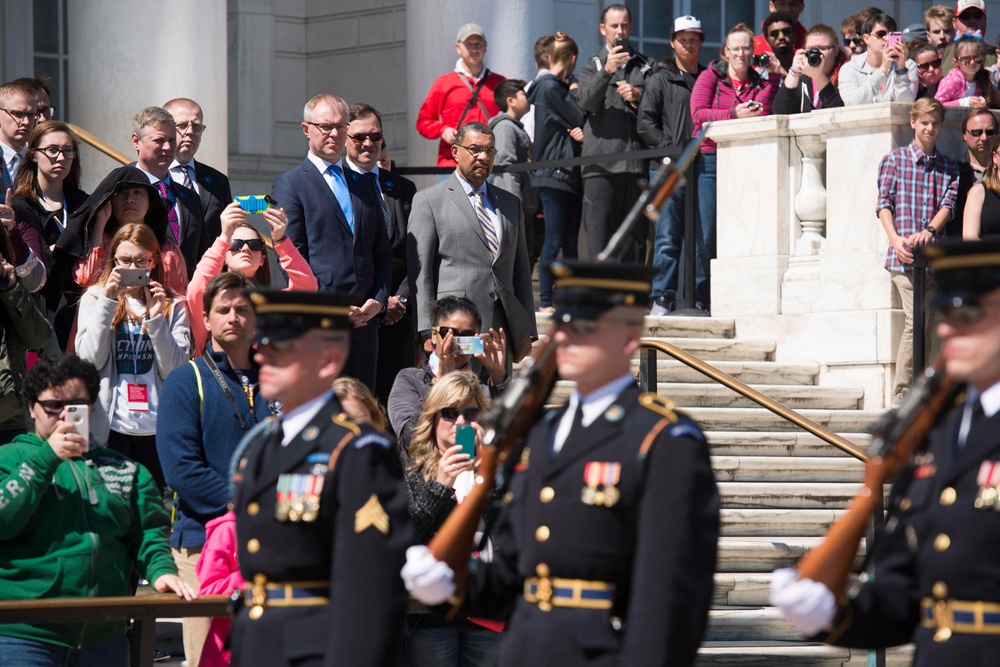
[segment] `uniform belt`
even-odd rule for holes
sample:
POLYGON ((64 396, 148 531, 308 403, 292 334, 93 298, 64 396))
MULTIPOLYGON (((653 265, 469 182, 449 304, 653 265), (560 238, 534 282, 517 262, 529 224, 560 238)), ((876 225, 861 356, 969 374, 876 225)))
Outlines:
POLYGON ((302 582, 270 582, 266 584, 267 596, 265 606, 292 606, 316 604, 324 604, 328 603, 329 587, 329 581, 304 581, 302 582))
POLYGON ((935 600, 931 598, 924 598, 921 602, 921 625, 926 628, 936 629, 935 640, 942 641, 947 640, 953 633, 976 634, 1000 634, 1000 603, 995 602, 948 600, 935 600))
POLYGON ((614 584, 605 582, 543 577, 526 578, 524 585, 524 600, 530 603, 536 603, 541 610, 548 611, 554 606, 589 609, 612 609, 615 590, 614 584))

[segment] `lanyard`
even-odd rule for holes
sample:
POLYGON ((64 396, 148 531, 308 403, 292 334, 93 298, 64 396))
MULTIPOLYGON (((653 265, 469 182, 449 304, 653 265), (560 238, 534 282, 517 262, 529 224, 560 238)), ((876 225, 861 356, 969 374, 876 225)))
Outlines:
POLYGON ((142 340, 144 328, 144 323, 137 323, 138 333, 138 342, 134 337, 132 319, 128 318, 125 325, 129 336, 130 348, 130 352, 133 364, 133 372, 134 384, 139 385, 137 374, 137 348, 142 340))

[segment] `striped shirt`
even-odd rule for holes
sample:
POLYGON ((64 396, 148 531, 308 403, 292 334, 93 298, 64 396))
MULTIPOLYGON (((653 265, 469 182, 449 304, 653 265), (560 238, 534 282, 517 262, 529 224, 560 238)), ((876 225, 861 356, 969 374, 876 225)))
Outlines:
MULTIPOLYGON (((893 215, 895 228, 898 234, 905 238, 924 229, 940 209, 954 210, 959 178, 959 165, 936 149, 933 155, 926 155, 914 139, 910 144, 893 150, 880 161, 878 172, 878 199, 876 207, 876 215, 883 209, 888 209, 893 215)), ((908 272, 912 270, 912 265, 904 265, 897 256, 894 247, 889 243, 885 268, 891 271, 908 272)))
MULTIPOLYGON (((779 76, 768 73, 770 78, 765 78, 755 70, 749 70, 749 79, 737 91, 728 73, 728 66, 724 60, 715 60, 698 76, 691 93, 690 104, 694 127, 693 137, 697 135, 705 123, 736 118, 735 107, 743 102, 756 101, 761 103, 761 115, 770 115, 772 102, 780 81, 779 76)), ((702 152, 716 152, 716 142, 706 139, 701 148, 702 152)))

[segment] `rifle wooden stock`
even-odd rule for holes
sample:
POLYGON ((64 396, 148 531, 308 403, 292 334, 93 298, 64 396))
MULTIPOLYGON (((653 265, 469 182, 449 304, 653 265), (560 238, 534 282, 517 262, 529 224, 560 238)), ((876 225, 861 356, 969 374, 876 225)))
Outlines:
POLYGON ((844 516, 830 527, 822 543, 804 556, 797 565, 799 576, 823 583, 839 600, 846 591, 848 577, 853 567, 859 545, 866 532, 869 519, 875 511, 882 511, 883 488, 922 446, 929 431, 951 404, 959 388, 958 384, 943 372, 943 361, 935 360, 925 371, 919 382, 915 384, 898 410, 888 415, 874 444, 877 452, 865 465, 865 487, 853 499, 844 516))
POLYGON ((683 174, 677 170, 673 170, 668 173, 667 177, 657 191, 651 200, 646 206, 644 212, 647 219, 653 222, 658 220, 661 209, 679 186, 683 184, 683 174))

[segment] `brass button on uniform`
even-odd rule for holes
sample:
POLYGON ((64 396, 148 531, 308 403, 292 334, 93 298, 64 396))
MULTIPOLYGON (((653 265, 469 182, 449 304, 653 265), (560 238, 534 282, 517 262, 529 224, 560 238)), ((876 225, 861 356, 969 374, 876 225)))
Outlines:
POLYGON ((255 502, 252 502, 247 505, 246 511, 249 516, 256 516, 259 512, 259 508, 260 510, 259 504, 255 502))
POLYGON ((947 641, 951 638, 952 634, 952 630, 947 627, 941 627, 934 633, 933 640, 936 642, 943 642, 947 641))
POLYGON ((941 552, 946 551, 950 546, 950 537, 947 535, 942 533, 937 536, 934 541, 933 545, 935 550, 941 552))
POLYGON ((543 503, 547 503, 551 501, 555 496, 555 492, 553 488, 547 486, 542 488, 540 494, 540 501, 543 503))
POLYGON ((538 542, 544 542, 548 540, 550 535, 550 529, 546 526, 540 526, 536 531, 535 535, 538 542))
POLYGON ((900 511, 908 511, 912 504, 912 503, 909 497, 901 499, 899 506, 900 511))
POLYGON ((933 585, 932 590, 932 594, 935 598, 940 599, 946 598, 948 594, 948 587, 944 582, 938 581, 933 585))
POLYGON ((952 487, 948 487, 943 489, 940 495, 940 504, 945 506, 949 506, 953 504, 956 500, 957 494, 956 490, 952 487))
POLYGON ((548 578, 550 575, 550 570, 547 564, 541 563, 536 566, 536 573, 538 577, 544 578, 548 578))
POLYGON ((250 554, 256 554, 260 549, 260 544, 259 540, 255 539, 251 539, 247 544, 247 549, 250 554))

